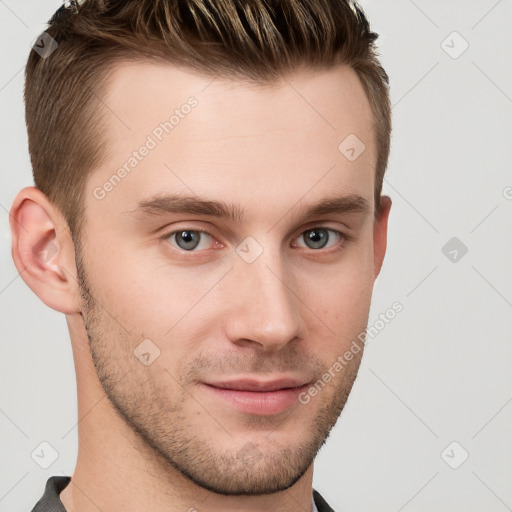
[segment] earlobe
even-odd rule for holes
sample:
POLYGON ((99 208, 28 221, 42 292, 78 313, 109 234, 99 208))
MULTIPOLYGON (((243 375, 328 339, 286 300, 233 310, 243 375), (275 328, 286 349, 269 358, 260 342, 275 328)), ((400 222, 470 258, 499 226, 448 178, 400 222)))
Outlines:
POLYGON ((387 230, 389 215, 392 203, 390 196, 381 196, 381 207, 374 223, 374 280, 378 277, 383 263, 387 245, 387 230))
POLYGON ((74 259, 74 248, 72 239, 64 219, 58 210, 39 189, 32 187, 26 187, 19 192, 12 205, 10 213, 10 223, 12 238, 12 255, 15 266, 23 279, 42 301, 51 308, 66 314, 80 313, 79 300, 80 295, 76 277, 76 267, 74 259))

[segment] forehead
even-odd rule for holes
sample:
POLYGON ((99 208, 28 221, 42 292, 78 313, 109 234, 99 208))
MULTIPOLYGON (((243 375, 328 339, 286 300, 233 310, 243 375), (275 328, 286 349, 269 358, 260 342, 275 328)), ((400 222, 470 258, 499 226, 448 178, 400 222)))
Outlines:
POLYGON ((102 165, 91 174, 86 187, 86 200, 93 209, 106 213, 134 207, 141 199, 161 193, 187 193, 227 200, 234 196, 246 203, 249 215, 251 203, 287 204, 303 197, 319 198, 329 193, 358 193, 372 204, 376 158, 371 108, 356 73, 343 65, 326 71, 301 70, 289 75, 273 86, 253 85, 219 77, 205 76, 170 65, 145 62, 122 62, 111 72, 101 106, 106 132, 108 153, 102 165), (103 200, 94 200, 94 190, 99 187, 107 191, 103 200), (352 149, 361 154, 355 159, 346 157, 352 149))

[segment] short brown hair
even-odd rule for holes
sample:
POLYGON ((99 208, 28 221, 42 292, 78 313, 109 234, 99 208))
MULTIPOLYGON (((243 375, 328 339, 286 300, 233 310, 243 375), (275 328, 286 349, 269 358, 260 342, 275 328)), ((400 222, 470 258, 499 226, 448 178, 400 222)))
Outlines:
POLYGON ((31 49, 25 72, 25 102, 29 147, 35 184, 62 212, 74 237, 78 238, 83 220, 84 190, 88 175, 100 164, 106 153, 101 96, 109 71, 116 62, 128 59, 151 59, 170 63, 213 76, 221 76, 264 84, 272 83, 300 66, 321 70, 344 63, 357 72, 372 107, 377 155, 375 189, 375 208, 378 213, 383 179, 389 155, 391 131, 391 113, 388 76, 378 61, 375 45, 377 34, 372 32, 362 9, 352 0, 84 0, 60 7, 50 20, 46 31, 59 45, 46 59, 31 49))

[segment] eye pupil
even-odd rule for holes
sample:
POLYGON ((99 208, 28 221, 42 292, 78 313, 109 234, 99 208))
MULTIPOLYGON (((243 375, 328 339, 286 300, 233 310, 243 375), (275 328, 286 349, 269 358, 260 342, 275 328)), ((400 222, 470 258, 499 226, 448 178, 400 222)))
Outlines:
POLYGON ((306 242, 311 241, 313 244, 313 248, 321 248, 325 246, 329 238, 328 233, 326 229, 318 228, 306 231, 306 242))
POLYGON ((186 250, 190 250, 195 248, 199 243, 199 236, 198 232, 189 230, 185 230, 180 232, 176 233, 176 242, 180 248, 186 250))

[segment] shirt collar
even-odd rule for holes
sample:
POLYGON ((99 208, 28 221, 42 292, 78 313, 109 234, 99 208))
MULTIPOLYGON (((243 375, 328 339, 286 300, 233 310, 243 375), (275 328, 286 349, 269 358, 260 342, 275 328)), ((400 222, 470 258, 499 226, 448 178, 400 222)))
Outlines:
MULTIPOLYGON (((43 495, 32 510, 32 512, 67 512, 61 501, 59 495, 69 483, 72 477, 66 476, 52 476, 47 480, 45 490, 43 495)), ((334 512, 325 501, 318 491, 313 489, 312 496, 312 505, 311 512, 320 512, 317 506, 317 502, 323 512, 334 512)))

